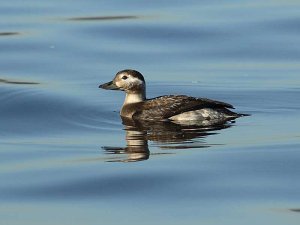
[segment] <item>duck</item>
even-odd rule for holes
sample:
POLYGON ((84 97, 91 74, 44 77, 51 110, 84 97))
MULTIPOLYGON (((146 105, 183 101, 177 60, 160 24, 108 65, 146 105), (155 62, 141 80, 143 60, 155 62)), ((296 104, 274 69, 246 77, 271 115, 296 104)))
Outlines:
POLYGON ((146 83, 143 75, 138 71, 131 69, 127 69, 117 72, 113 80, 109 82, 99 85, 99 88, 110 90, 115 90, 124 91, 126 94, 124 102, 120 112, 120 116, 125 119, 153 121, 215 121, 219 122, 224 121, 233 120, 239 117, 246 116, 248 114, 242 114, 231 111, 230 109, 235 109, 232 105, 224 102, 210 99, 207 98, 193 97, 185 95, 166 95, 148 99, 146 97, 146 83))

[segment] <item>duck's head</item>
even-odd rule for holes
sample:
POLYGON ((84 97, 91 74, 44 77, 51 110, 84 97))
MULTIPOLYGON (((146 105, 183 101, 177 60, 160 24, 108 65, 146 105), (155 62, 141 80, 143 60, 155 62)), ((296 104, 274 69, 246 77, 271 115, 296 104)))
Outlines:
POLYGON ((139 72, 135 70, 127 69, 125 70, 119 71, 115 76, 113 80, 109 82, 100 85, 99 88, 105 89, 108 90, 119 90, 124 91, 127 93, 137 93, 144 92, 145 90, 145 81, 143 75, 139 72))

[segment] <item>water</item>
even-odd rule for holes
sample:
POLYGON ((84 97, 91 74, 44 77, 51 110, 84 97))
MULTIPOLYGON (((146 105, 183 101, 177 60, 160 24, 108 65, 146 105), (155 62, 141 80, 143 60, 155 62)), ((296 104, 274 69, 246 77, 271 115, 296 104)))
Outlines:
POLYGON ((300 24, 300 3, 296 1, 189 1, 88 1, 26 1, 13 0, 0 3, 0 90, 1 94, 0 119, 0 224, 118 224, 207 224, 299 224, 300 195, 299 168, 300 154, 299 150, 300 50, 299 28, 300 24), (185 94, 212 98, 233 104, 238 112, 251 113, 250 117, 241 118, 232 123, 210 129, 172 124, 123 124, 118 114, 124 93, 100 90, 97 85, 111 80, 116 72, 126 68, 135 68, 146 76, 148 97, 166 94, 185 94))

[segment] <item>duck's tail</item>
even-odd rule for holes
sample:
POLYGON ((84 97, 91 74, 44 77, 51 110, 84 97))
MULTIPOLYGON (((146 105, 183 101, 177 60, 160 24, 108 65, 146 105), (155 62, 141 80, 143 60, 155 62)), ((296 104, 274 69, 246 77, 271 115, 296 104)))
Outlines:
POLYGON ((227 116, 227 117, 236 118, 247 116, 250 116, 250 114, 241 113, 237 113, 230 110, 226 108, 223 108, 219 110, 227 116))
POLYGON ((237 113, 237 115, 238 117, 251 116, 251 114, 239 113, 237 113))

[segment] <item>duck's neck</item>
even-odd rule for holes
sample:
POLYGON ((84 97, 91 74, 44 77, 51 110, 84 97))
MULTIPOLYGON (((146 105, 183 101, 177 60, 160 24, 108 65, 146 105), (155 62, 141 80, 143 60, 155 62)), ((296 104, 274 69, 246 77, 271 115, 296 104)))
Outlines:
POLYGON ((125 105, 135 103, 141 102, 146 100, 146 97, 145 90, 141 91, 143 92, 133 93, 126 93, 126 95, 125 100, 123 105, 125 105))

